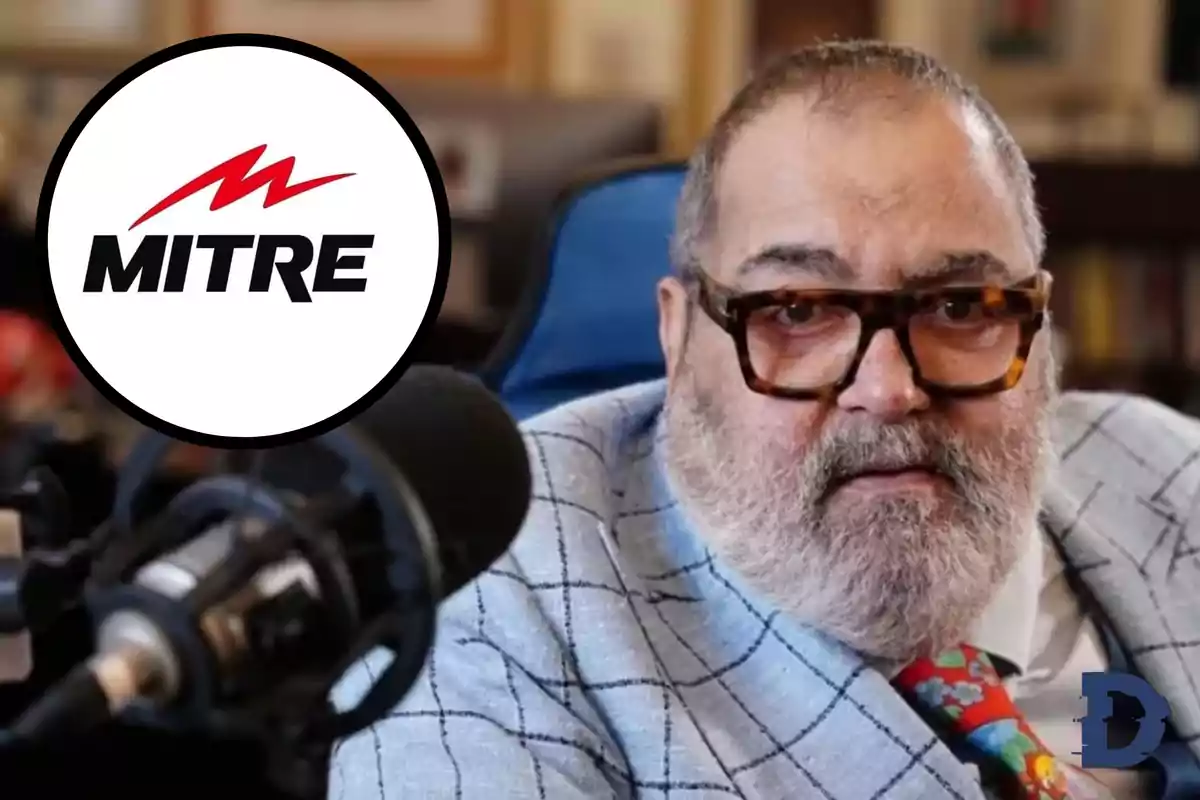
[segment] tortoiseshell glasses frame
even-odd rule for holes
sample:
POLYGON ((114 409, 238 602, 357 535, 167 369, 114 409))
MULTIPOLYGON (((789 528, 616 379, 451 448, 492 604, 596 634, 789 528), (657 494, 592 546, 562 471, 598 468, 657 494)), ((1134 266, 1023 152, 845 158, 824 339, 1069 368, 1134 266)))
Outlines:
POLYGON ((834 398, 853 383, 865 354, 878 331, 893 330, 912 374, 915 385, 931 396, 959 398, 988 396, 1014 388, 1022 378, 1036 335, 1046 320, 1052 280, 1048 272, 1041 271, 1029 278, 1007 286, 991 285, 953 286, 911 291, 857 291, 833 289, 783 289, 741 292, 720 284, 697 268, 684 274, 684 282, 702 310, 733 339, 744 381, 753 392, 780 398, 810 400, 834 398), (835 381, 812 387, 780 386, 759 375, 754 368, 746 329, 753 312, 775 307, 783 309, 798 307, 836 307, 859 317, 858 344, 842 375, 835 381), (914 352, 910 326, 914 317, 950 303, 968 304, 986 318, 1003 320, 1017 327, 1017 336, 1011 359, 994 379, 968 385, 949 385, 927 379, 914 352))

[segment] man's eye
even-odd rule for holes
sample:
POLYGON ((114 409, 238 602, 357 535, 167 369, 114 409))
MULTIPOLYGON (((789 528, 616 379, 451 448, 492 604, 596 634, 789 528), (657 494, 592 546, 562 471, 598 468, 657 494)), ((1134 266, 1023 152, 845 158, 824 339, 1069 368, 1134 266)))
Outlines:
POLYGON ((810 324, 821 320, 820 309, 812 304, 805 303, 803 304, 795 304, 778 309, 773 316, 776 323, 786 326, 796 326, 810 324))
POLYGON ((940 320, 958 323, 975 321, 983 317, 983 309, 979 303, 959 300, 945 300, 938 304, 935 312, 940 320))
POLYGON ((836 319, 838 315, 834 310, 823 306, 819 303, 799 302, 789 306, 782 306, 769 315, 776 325, 787 327, 798 327, 820 325, 836 319))

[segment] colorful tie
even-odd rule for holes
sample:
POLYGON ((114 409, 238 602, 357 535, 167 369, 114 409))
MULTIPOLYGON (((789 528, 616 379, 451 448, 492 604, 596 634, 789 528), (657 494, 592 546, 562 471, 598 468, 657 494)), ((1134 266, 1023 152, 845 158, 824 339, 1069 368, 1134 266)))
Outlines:
POLYGON ((961 736, 993 766, 1017 780, 1022 800, 1062 800, 1067 797, 1067 781, 1056 760, 1034 734, 1006 691, 994 666, 986 654, 968 645, 963 645, 931 658, 919 659, 903 669, 894 682, 913 704, 928 715, 932 721, 961 736))

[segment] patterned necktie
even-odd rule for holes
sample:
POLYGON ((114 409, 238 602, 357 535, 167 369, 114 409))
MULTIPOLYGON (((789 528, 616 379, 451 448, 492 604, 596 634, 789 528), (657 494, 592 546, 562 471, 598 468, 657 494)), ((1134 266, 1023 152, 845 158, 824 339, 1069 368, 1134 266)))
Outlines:
POLYGON ((986 654, 967 644, 944 652, 934 658, 919 659, 903 669, 894 681, 897 688, 935 723, 960 736, 982 756, 984 761, 1004 774, 1016 779, 1022 800, 1062 800, 1067 797, 1067 781, 1059 764, 1035 735, 1005 689, 993 664, 986 654))

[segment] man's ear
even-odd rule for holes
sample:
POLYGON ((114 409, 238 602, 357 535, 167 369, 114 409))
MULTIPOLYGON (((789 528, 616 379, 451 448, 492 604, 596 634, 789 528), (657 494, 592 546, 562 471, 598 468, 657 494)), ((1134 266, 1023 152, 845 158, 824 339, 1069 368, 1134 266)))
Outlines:
POLYGON ((687 291, 676 277, 666 277, 659 282, 657 288, 657 302, 659 314, 659 335, 669 382, 673 380, 683 355, 689 331, 689 303, 687 291))

